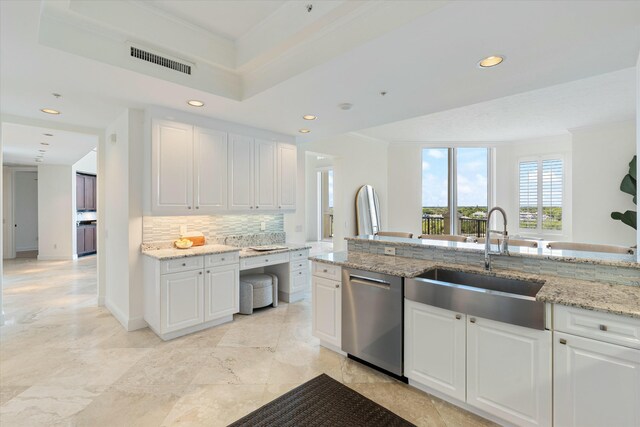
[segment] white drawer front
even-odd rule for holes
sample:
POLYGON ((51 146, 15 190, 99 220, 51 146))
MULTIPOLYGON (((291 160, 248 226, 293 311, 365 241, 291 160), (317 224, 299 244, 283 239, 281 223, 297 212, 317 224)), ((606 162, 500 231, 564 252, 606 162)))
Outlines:
POLYGON ((300 260, 307 259, 309 254, 309 250, 305 249, 304 250, 294 251, 290 253, 290 258, 292 261, 296 260, 300 260))
POLYGON ((289 262, 289 253, 279 253, 275 254, 265 255, 240 259, 240 269, 243 270, 265 266, 284 263, 289 262))
POLYGON ((188 257, 177 259, 161 261, 160 272, 161 274, 165 274, 202 269, 204 265, 204 261, 203 256, 191 256, 193 257, 188 257))
POLYGON ((640 319, 571 307, 556 304, 554 307, 554 329, 562 332, 594 339, 601 341, 640 349, 640 319))
POLYGON ((291 272, 301 270, 307 270, 308 272, 309 267, 308 263, 310 262, 306 259, 301 260, 297 260, 291 259, 290 262, 290 270, 291 272))
POLYGON ((308 272, 304 271, 292 272, 290 277, 291 283, 291 291, 295 293, 296 292, 304 291, 309 289, 309 277, 308 272))
POLYGON ((239 261, 239 252, 230 252, 226 253, 209 255, 205 256, 205 267, 214 267, 232 264, 237 264, 239 261))
POLYGON ((337 281, 341 281, 341 267, 339 266, 323 263, 317 262, 313 262, 312 267, 312 271, 314 276, 322 277, 328 279, 337 281))

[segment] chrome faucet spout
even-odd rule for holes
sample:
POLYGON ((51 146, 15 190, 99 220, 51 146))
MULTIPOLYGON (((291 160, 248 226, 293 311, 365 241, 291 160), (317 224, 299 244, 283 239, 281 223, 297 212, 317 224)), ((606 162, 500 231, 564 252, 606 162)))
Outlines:
POLYGON ((484 262, 485 270, 490 271, 491 269, 491 255, 496 254, 501 254, 508 255, 508 244, 507 221, 506 211, 500 207, 494 207, 488 212, 487 219, 487 229, 485 239, 485 247, 484 262), (496 211, 501 212, 503 217, 503 231, 501 232, 497 230, 491 230, 491 216, 496 211), (498 252, 491 252, 490 248, 491 244, 491 233, 501 234, 503 237, 502 243, 498 242, 498 252))

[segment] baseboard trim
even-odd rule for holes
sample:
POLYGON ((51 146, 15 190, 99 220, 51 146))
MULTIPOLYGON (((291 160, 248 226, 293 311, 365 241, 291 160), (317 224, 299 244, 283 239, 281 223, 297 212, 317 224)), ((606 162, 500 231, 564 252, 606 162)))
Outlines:
POLYGON ((121 324, 127 331, 128 321, 128 320, 126 316, 115 306, 108 300, 105 300, 105 306, 111 313, 121 324))
POLYGON ((128 324, 127 331, 134 331, 140 329, 146 328, 148 325, 146 321, 145 321, 143 317, 136 317, 138 318, 129 319, 128 324))
POLYGON ((100 296, 97 298, 97 302, 98 306, 105 306, 105 298, 104 296, 100 296))
POLYGON ((38 261, 55 261, 74 260, 73 256, 69 257, 70 256, 62 256, 42 255, 38 255, 37 258, 38 261))

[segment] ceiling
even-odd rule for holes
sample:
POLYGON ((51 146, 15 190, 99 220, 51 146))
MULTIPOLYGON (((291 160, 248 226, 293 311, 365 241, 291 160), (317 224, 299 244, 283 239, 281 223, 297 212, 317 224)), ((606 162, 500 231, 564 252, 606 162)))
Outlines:
POLYGON ((360 134, 390 142, 491 142, 520 140, 567 134, 573 129, 603 123, 610 123, 634 119, 636 107, 636 68, 629 68, 623 70, 497 99, 359 131, 360 134))
POLYGON ((306 2, 288 1, 239 14, 250 2, 206 6, 197 2, 163 1, 148 5, 137 2, 98 2, 74 0, 41 2, 0 1, 0 112, 5 115, 104 130, 124 108, 165 107, 297 136, 298 141, 314 140, 507 97, 635 66, 640 48, 640 2, 539 1, 436 1, 432 2, 388 1, 373 2, 345 1, 315 2, 312 14, 305 11, 306 2), (132 41, 165 50, 195 63, 200 74, 192 78, 178 77, 154 65, 122 60, 125 44, 132 41), (480 58, 493 53, 505 54, 507 60, 495 69, 481 70, 475 65, 480 58), (202 7, 211 7, 219 19, 209 25, 203 15, 202 7), (58 108, 63 113, 55 117, 42 115, 40 107, 58 108), (203 99, 205 107, 197 109, 185 105, 187 99, 203 99), (301 115, 316 114, 319 119, 305 123, 301 115), (354 105, 348 112, 337 107, 343 101, 354 105), (168 14, 175 15, 173 24, 161 26, 168 14), (307 126, 312 132, 301 136, 297 130, 307 126), (52 92, 64 94, 60 99, 53 98, 52 92), (233 32, 223 26, 233 22, 233 32))
POLYGON ((4 164, 21 165, 37 165, 41 164, 62 165, 71 165, 75 163, 95 148, 98 142, 98 136, 41 127, 9 123, 2 123, 3 160, 4 164), (39 154, 43 154, 43 161, 39 163, 35 159, 39 154), (53 136, 45 136, 49 133, 53 136))

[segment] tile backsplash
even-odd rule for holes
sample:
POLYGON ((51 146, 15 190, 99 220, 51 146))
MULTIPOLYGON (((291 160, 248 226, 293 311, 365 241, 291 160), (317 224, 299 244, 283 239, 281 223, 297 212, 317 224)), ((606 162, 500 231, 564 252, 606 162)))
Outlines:
POLYGON ((279 233, 284 231, 284 221, 283 214, 276 214, 266 215, 227 215, 205 216, 143 216, 143 243, 172 240, 178 238, 180 234, 180 226, 185 225, 188 231, 198 231, 203 233, 208 240, 212 240, 217 237, 222 237, 236 235, 267 233, 279 233), (265 230, 261 230, 261 222, 265 222, 265 230))

